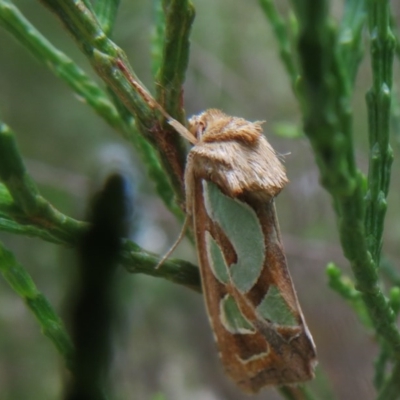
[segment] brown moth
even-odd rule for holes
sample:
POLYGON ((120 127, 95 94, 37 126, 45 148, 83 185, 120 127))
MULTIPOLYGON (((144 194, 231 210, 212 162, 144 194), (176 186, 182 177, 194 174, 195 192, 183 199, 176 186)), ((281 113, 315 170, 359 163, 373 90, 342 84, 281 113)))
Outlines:
POLYGON ((265 386, 293 384, 313 379, 316 362, 316 350, 302 313, 287 266, 274 205, 274 199, 287 183, 286 173, 275 152, 263 135, 260 123, 228 116, 218 110, 211 109, 189 119, 189 132, 181 126, 176 129, 194 144, 188 155, 185 173, 186 209, 193 222, 206 306, 221 358, 228 375, 246 392, 255 393, 265 386))
MULTIPOLYGON (((193 145, 188 155, 184 179, 185 183, 186 209, 188 215, 182 235, 190 217, 193 222, 204 295, 209 317, 222 361, 228 374, 244 392, 255 393, 265 386, 296 384, 313 378, 316 362, 316 350, 302 313, 287 266, 274 205, 274 199, 288 182, 285 171, 276 154, 262 133, 261 123, 228 116, 218 110, 211 109, 189 119, 189 130, 168 115, 143 86, 132 76, 122 60, 118 60, 117 66, 144 100, 153 108, 157 108, 177 131, 193 145)), ((181 237, 167 255, 171 253, 181 237)), ((157 267, 163 263, 164 257, 157 267)))

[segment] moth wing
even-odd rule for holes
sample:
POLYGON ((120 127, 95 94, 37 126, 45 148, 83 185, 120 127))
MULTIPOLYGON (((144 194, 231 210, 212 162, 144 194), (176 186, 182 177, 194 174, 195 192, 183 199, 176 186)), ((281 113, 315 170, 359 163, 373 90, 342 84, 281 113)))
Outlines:
MULTIPOLYGON (((299 382, 312 379, 315 360, 315 349, 299 307, 281 246, 272 246, 257 280, 248 292, 241 292, 233 280, 230 270, 231 266, 237 262, 237 254, 231 240, 217 222, 211 218, 207 209, 203 185, 200 178, 194 182, 193 197, 194 225, 205 299, 211 324, 213 328, 222 361, 229 376, 245 391, 252 393, 256 392, 266 385, 279 385, 299 382), (285 293, 283 301, 292 318, 291 322, 281 326, 266 318, 260 306, 267 293, 272 293, 271 287, 277 288, 280 284, 285 293), (272 260, 274 265, 266 265, 272 260)), ((280 236, 271 231, 264 231, 264 235, 274 235, 275 239, 280 236)), ((276 292, 270 302, 276 305, 276 292)))

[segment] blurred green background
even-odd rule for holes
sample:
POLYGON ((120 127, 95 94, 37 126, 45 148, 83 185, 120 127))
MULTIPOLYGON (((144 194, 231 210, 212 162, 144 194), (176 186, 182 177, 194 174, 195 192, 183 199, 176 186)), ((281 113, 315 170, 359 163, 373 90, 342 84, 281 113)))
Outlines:
MULTIPOLYGON (((324 386, 330 387, 339 399, 373 399, 373 361, 376 351, 374 340, 340 298, 327 287, 325 273, 326 262, 333 261, 350 273, 341 251, 330 201, 318 182, 318 174, 308 142, 304 137, 286 138, 276 133, 301 131, 301 118, 285 72, 280 62, 272 33, 257 2, 202 0, 194 0, 197 14, 193 27, 190 62, 184 92, 185 108, 189 116, 209 108, 219 108, 229 114, 252 120, 266 120, 265 131, 274 148, 283 155, 290 183, 277 200, 277 209, 290 269, 307 322, 317 345, 320 366, 325 376, 313 384, 322 399, 326 398, 324 386)), ((176 238, 181 228, 158 198, 133 149, 71 92, 68 87, 34 59, 4 31, 0 29, 0 115, 14 130, 28 168, 44 195, 62 212, 79 219, 84 218, 88 197, 110 164, 121 163, 130 171, 135 187, 134 240, 147 249, 163 255, 176 238)), ((113 399, 236 400, 247 399, 224 374, 216 352, 201 296, 189 290, 160 279, 130 275, 123 269, 119 273, 119 311, 112 373, 113 399)), ((0 399, 61 399, 67 376, 61 359, 52 345, 41 333, 35 319, 23 303, 0 277, 0 399)), ((38 287, 66 319, 74 283, 75 256, 73 251, 33 239, 0 233, 0 237, 32 275, 38 287)), ((152 33, 153 4, 151 0, 122 1, 114 33, 114 41, 125 50, 137 75, 152 90, 150 41, 152 33)), ((34 25, 96 80, 87 61, 55 18, 37 2, 22 0, 15 2, 34 25)), ((358 74, 353 105, 358 166, 366 173, 367 159, 367 126, 364 96, 371 83, 368 57, 365 57, 358 74)), ((383 253, 398 266, 400 258, 399 190, 400 184, 398 171, 399 137, 393 137, 395 155, 383 253)), ((174 256, 196 262, 196 255, 189 243, 183 242, 174 256)), ((253 399, 279 399, 274 389, 267 389, 253 399)), ((341 15, 342 1, 332 2, 332 15, 341 15)), ((395 62, 395 83, 400 81, 399 63, 395 62)), ((393 1, 395 16, 400 19, 400 5, 393 1)))

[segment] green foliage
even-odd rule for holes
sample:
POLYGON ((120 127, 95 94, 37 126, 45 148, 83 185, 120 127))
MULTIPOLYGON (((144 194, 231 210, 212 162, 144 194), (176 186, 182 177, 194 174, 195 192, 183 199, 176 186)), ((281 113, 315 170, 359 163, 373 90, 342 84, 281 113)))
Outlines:
POLYGON ((26 270, 16 260, 13 254, 0 243, 0 272, 13 290, 23 299, 38 321, 42 330, 43 334, 49 338, 63 357, 68 368, 72 369, 73 359, 73 349, 72 344, 62 321, 58 316, 44 295, 38 291, 32 279, 26 270))
MULTIPOLYGON (((388 1, 368 0, 345 0, 341 20, 336 22, 329 13, 330 1, 290 0, 291 7, 287 14, 280 12, 273 1, 260 0, 260 6, 271 25, 281 59, 303 117, 303 128, 284 122, 275 126, 279 135, 294 139, 304 133, 311 145, 322 185, 331 198, 343 252, 354 275, 348 279, 334 263, 328 264, 327 273, 330 287, 346 301, 366 328, 376 336, 381 350, 375 362, 374 383, 378 400, 392 400, 400 397, 400 333, 395 321, 400 309, 400 275, 381 255, 393 156, 389 142, 391 117, 398 122, 399 107, 393 93, 393 61, 400 48, 388 1), (367 177, 362 173, 356 161, 352 102, 356 77, 365 52, 365 36, 370 50, 372 81, 367 95, 369 159, 367 177), (384 290, 379 275, 380 270, 389 278, 389 290, 384 290)), ((0 0, 0 25, 29 52, 84 101, 99 116, 136 149, 158 194, 166 206, 179 220, 183 221, 185 145, 156 106, 148 99, 152 96, 139 90, 131 82, 139 82, 124 52, 111 38, 120 0, 99 0, 92 3, 88 0, 41 0, 44 6, 50 9, 74 39, 77 46, 104 83, 99 84, 36 29, 11 0, 0 0)), ((76 246, 89 227, 88 223, 76 220, 56 210, 39 191, 26 169, 11 128, 0 120, 0 230, 15 234, 39 238, 57 244, 76 246)), ((189 54, 189 40, 195 13, 192 3, 186 0, 164 0, 154 2, 155 16, 153 41, 151 46, 153 78, 157 102, 173 117, 184 124, 186 118, 182 99, 189 54)), ((10 251, 0 247, 0 271, 10 286, 26 303, 38 320, 44 334, 49 337, 71 368, 72 345, 61 320, 10 251)), ((197 291, 202 291, 197 267, 183 260, 166 260, 161 269, 153 269, 160 259, 126 238, 121 245, 119 261, 129 272, 164 278, 197 291)), ((287 399, 316 398, 309 388, 280 388, 281 395, 287 399)), ((165 398, 160 393, 153 398, 165 398)))

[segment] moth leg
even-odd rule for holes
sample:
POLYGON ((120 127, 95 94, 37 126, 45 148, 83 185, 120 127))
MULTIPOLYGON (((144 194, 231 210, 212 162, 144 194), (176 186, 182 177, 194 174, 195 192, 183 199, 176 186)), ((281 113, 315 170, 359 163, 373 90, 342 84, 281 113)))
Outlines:
POLYGON ((156 266, 155 269, 159 269, 170 255, 173 253, 182 240, 185 235, 190 222, 190 216, 186 215, 181 231, 176 241, 175 242, 167 252, 161 259, 156 266))

